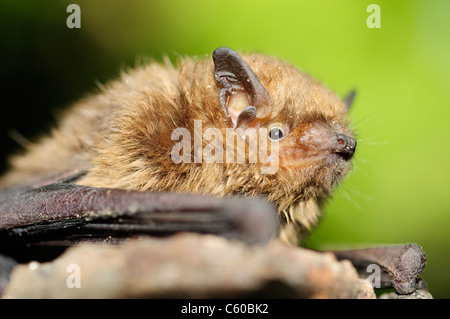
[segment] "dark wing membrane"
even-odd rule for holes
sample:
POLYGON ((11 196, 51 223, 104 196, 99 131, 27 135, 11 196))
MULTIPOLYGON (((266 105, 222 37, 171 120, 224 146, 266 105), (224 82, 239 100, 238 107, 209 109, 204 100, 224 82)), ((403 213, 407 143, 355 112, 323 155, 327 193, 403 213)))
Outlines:
POLYGON ((277 234, 278 224, 274 208, 263 201, 240 198, 219 198, 179 193, 130 191, 118 189, 95 188, 65 183, 55 183, 38 188, 26 189, 4 190, 0 192, 0 245, 29 244, 70 245, 80 242, 116 242, 128 237, 145 236, 160 236, 169 235, 179 232, 195 232, 216 234, 229 238, 242 240, 251 243, 265 243, 277 234))

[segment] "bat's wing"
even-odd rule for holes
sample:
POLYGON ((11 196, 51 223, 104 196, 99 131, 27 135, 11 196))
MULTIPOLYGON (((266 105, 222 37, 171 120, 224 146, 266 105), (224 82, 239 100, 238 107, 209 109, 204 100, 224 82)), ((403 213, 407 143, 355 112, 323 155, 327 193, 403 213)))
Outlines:
POLYGON ((252 243, 261 243, 266 242, 276 235, 278 227, 275 209, 264 201, 241 198, 216 198, 197 195, 162 192, 144 192, 90 187, 61 182, 30 189, 3 190, 0 194, 0 245, 71 245, 80 242, 118 242, 127 237, 146 236, 163 236, 183 231, 215 234, 252 243))

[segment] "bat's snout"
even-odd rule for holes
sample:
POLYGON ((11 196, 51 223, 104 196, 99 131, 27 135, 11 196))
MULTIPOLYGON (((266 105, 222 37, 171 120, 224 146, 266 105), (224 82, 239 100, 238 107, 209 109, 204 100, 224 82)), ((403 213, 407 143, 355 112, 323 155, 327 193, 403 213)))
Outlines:
POLYGON ((342 156, 344 159, 349 160, 351 159, 355 152, 357 144, 356 140, 352 137, 344 134, 337 134, 336 137, 336 153, 342 156))
POLYGON ((306 164, 311 165, 326 158, 333 161, 339 158, 349 162, 355 153, 357 142, 352 136, 342 133, 338 133, 340 129, 335 129, 326 123, 318 122, 312 123, 306 122, 301 126, 297 127, 287 138, 282 141, 280 153, 281 166, 288 167, 297 168, 306 164))

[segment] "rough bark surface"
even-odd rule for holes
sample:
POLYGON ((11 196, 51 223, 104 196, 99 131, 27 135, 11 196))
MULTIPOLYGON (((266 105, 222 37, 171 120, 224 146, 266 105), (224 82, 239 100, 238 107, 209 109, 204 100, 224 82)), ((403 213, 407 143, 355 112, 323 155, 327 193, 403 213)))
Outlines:
POLYGON ((367 281, 359 279, 357 272, 349 261, 338 261, 332 253, 320 253, 301 248, 290 247, 276 240, 267 245, 251 245, 211 235, 185 233, 166 238, 130 240, 120 245, 80 245, 70 248, 55 260, 45 263, 32 262, 15 267, 5 291, 4 298, 135 298, 146 297, 185 298, 238 297, 313 298, 375 298, 374 291, 367 281), (68 288, 76 284, 77 266, 80 274, 80 288, 68 288))

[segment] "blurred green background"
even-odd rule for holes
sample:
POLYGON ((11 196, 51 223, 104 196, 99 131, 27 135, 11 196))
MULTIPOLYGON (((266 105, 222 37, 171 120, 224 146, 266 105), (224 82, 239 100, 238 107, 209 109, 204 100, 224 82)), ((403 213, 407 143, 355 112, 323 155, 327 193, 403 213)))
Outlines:
POLYGON ((2 94, 0 123, 2 148, 0 168, 5 171, 6 156, 19 149, 20 139, 31 139, 38 132, 48 131, 55 121, 52 114, 87 92, 92 92, 97 83, 103 83, 118 74, 120 70, 146 57, 152 57, 160 61, 166 53, 172 60, 181 55, 204 56, 220 46, 228 46, 237 50, 256 51, 277 56, 290 62, 318 79, 342 96, 355 87, 359 93, 350 114, 358 139, 354 170, 326 207, 324 219, 307 241, 307 246, 317 249, 355 246, 415 242, 425 249, 429 260, 423 277, 436 298, 450 298, 450 255, 450 200, 448 183, 450 179, 450 74, 450 1, 324 0, 316 1, 210 0, 118 1, 23 1, 1 0, 0 5, 0 89, 2 94), (81 8, 81 29, 66 28, 67 5, 76 2, 81 8), (366 24, 367 5, 377 3, 381 9, 381 29, 369 29, 366 24))

